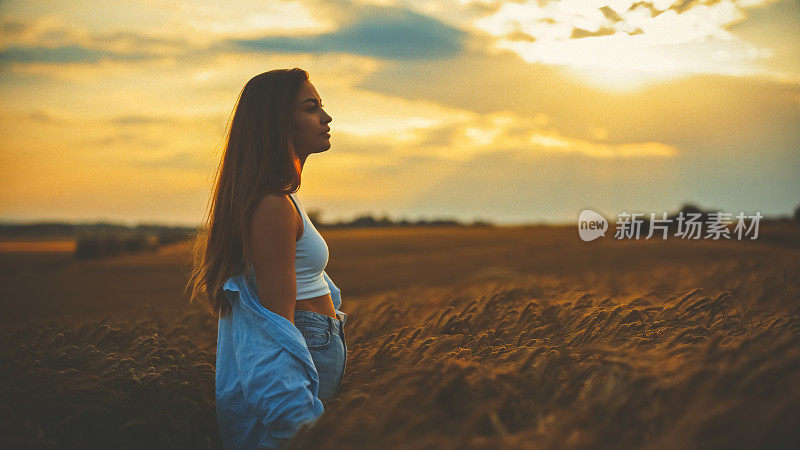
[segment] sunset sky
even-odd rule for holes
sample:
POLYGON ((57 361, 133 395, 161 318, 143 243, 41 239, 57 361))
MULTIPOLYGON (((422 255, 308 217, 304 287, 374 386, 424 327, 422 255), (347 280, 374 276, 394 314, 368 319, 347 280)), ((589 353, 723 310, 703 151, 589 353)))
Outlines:
POLYGON ((0 1, 0 220, 40 220, 138 222, 194 225, 202 220, 224 140, 225 126, 242 86, 253 76, 270 69, 298 67, 307 70, 331 117, 331 150, 308 157, 299 196, 308 211, 319 211, 323 220, 349 219, 362 213, 412 219, 442 217, 510 223, 537 222, 576 222, 580 211, 589 207, 611 218, 623 211, 672 212, 688 201, 713 211, 788 216, 800 202, 800 0, 680 1, 416 0, 178 1, 0 1))

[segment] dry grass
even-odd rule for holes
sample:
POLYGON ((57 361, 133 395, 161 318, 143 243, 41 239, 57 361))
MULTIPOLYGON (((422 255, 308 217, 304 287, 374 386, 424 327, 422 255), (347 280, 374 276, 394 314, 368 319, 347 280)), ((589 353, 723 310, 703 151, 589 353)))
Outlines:
MULTIPOLYGON (((313 429, 303 430, 290 448, 800 448, 800 254, 795 247, 738 242, 636 242, 575 243, 574 230, 545 229, 463 230, 445 234, 438 230, 327 233, 333 258, 329 271, 342 289, 347 320, 348 364, 341 395, 326 405, 326 413, 313 429)), ((4 440, 14 448, 219 448, 213 405, 216 321, 184 305, 177 291, 172 302, 162 301, 169 293, 155 292, 137 305, 104 302, 103 293, 75 302, 85 308, 97 303, 95 313, 43 317, 19 305, 15 321, 0 328, 0 403, 4 440)), ((185 253, 170 251, 146 262, 140 257, 89 263, 49 262, 53 282, 81 274, 92 280, 119 279, 117 290, 137 282, 133 275, 121 276, 122 271, 139 273, 141 281, 164 276, 163 261, 172 261, 174 273, 185 253)))
MULTIPOLYGON (((377 307, 353 311, 347 337, 352 342, 344 393, 313 430, 305 434, 301 448, 335 448, 343 442, 353 447, 416 448, 795 448, 800 441, 800 392, 795 381, 800 378, 800 313, 797 305, 800 283, 781 279, 782 273, 763 273, 755 281, 779 284, 782 300, 796 304, 792 310, 775 316, 755 313, 732 292, 704 292, 700 287, 670 294, 648 293, 633 299, 608 297, 551 279, 481 284, 429 299, 434 308, 404 306, 400 297, 376 300, 377 307)), ((738 272, 720 265, 709 270, 738 272)))
POLYGON ((215 338, 214 325, 205 314, 195 312, 169 318, 145 306, 131 317, 93 320, 66 326, 54 323, 38 327, 23 326, 4 329, 0 337, 0 356, 5 368, 0 374, 1 420, 6 448, 101 448, 218 448, 214 407, 214 349, 207 344, 215 338))

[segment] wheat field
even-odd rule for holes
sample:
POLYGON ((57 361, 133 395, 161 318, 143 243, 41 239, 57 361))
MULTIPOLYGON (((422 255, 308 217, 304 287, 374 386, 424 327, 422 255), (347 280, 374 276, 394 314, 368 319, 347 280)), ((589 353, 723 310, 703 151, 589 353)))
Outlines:
MULTIPOLYGON (((340 395, 325 404, 326 412, 313 428, 303 428, 288 448, 476 449, 689 448, 800 448, 800 226, 793 223, 764 224, 760 241, 579 241, 573 227, 532 227, 323 230, 330 249, 329 273, 342 291, 349 359, 340 395)), ((3 316, 0 331, 0 411, 6 448, 220 449, 214 406, 214 369, 216 320, 198 306, 188 305, 182 291, 188 260, 188 246, 179 243, 151 253, 80 262, 63 253, 0 251, 3 316)))

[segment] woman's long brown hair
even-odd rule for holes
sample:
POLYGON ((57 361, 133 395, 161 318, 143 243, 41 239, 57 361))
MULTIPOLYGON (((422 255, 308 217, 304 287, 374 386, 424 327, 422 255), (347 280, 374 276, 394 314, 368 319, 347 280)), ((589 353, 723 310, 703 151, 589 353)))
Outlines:
POLYGON ((220 316, 227 314, 231 307, 223 291, 223 286, 227 279, 250 268, 250 224, 255 207, 264 195, 270 193, 290 194, 300 187, 300 163, 294 150, 291 135, 291 124, 294 101, 303 81, 308 79, 308 73, 298 68, 268 71, 250 79, 241 91, 228 130, 226 144, 215 179, 208 211, 193 243, 193 264, 185 291, 191 290, 190 303, 207 300, 212 312, 220 316))

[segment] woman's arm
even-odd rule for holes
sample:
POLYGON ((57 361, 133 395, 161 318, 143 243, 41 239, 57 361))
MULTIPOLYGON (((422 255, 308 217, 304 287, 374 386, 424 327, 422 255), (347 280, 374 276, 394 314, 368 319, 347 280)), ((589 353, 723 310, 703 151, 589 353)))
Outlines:
POLYGON ((268 194, 261 199, 254 212, 251 224, 251 235, 253 262, 259 299, 262 305, 269 310, 284 317, 293 323, 297 290, 295 268, 295 254, 296 238, 300 223, 290 199, 285 196, 268 194))

